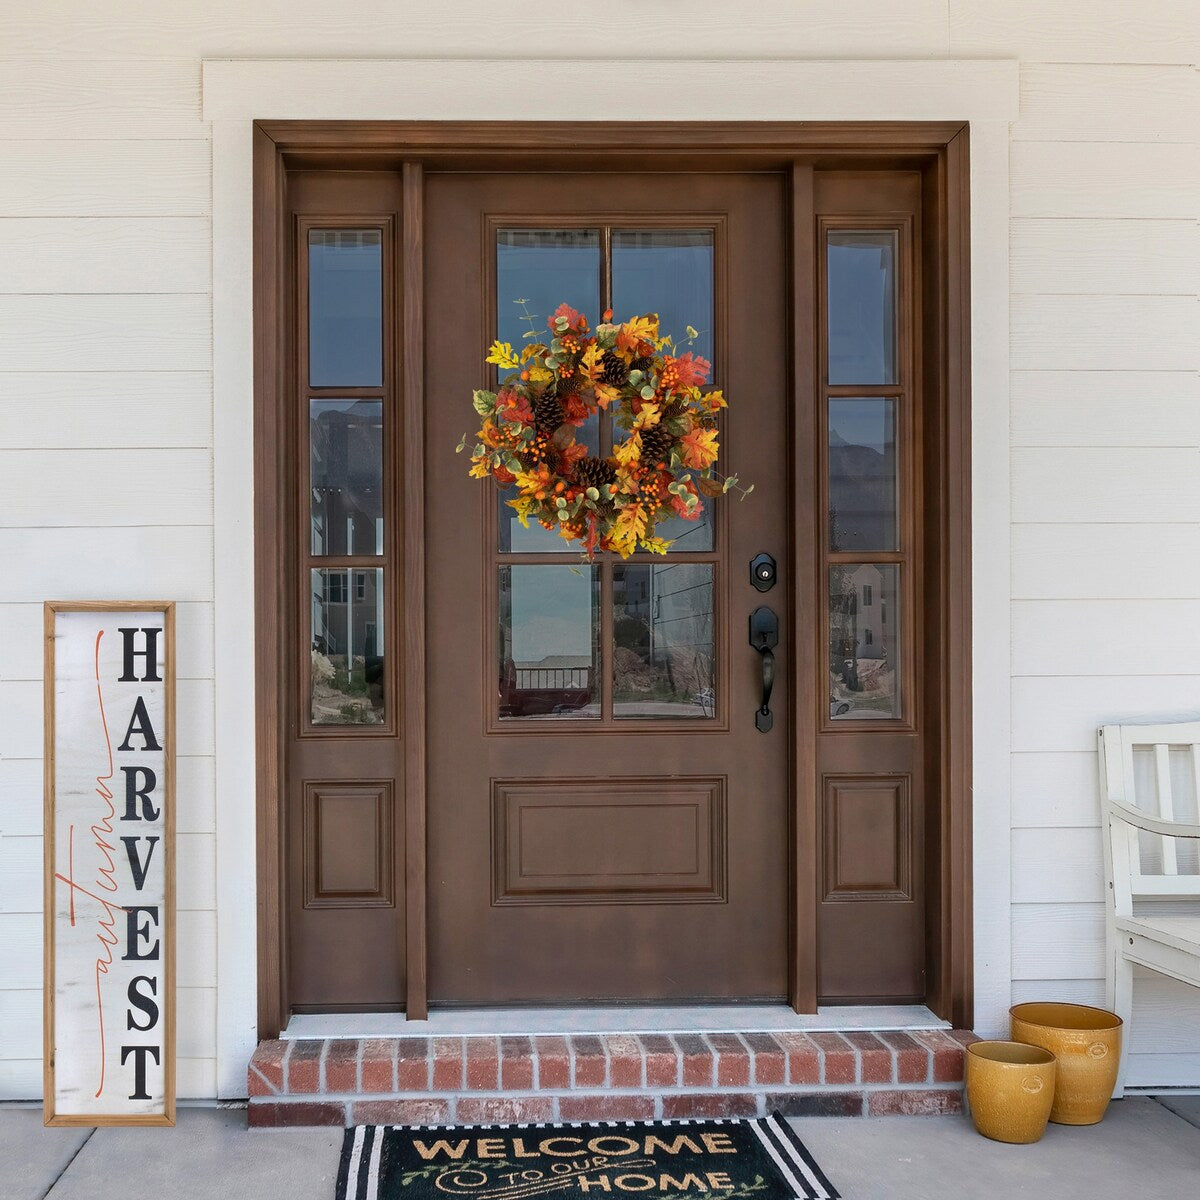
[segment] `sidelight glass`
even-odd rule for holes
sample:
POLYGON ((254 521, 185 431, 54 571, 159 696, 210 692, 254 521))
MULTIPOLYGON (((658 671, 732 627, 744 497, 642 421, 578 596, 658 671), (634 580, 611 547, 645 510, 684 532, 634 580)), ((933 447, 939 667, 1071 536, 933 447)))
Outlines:
POLYGON ((313 555, 383 555, 384 549, 383 486, 383 406, 380 400, 310 400, 309 444, 310 448, 310 478, 311 546, 313 555))
POLYGON ((836 720, 895 719, 901 715, 899 685, 900 646, 899 567, 893 564, 834 564, 829 571, 829 693, 830 717, 836 720))
POLYGON ((833 398, 828 402, 828 496, 829 544, 832 551, 880 552, 898 550, 898 484, 896 442, 896 401, 889 398, 833 398))
POLYGON ((830 231, 827 241, 828 384, 892 384, 897 382, 897 281, 898 237, 895 231, 852 231, 830 231))
POLYGON ((570 565, 511 565, 498 568, 499 627, 498 634, 498 676, 499 712, 501 719, 599 718, 600 712, 599 655, 600 591, 599 568, 570 565))
POLYGON ((636 314, 658 313, 661 334, 672 336, 681 348, 713 361, 714 335, 714 241, 712 230, 614 230, 612 234, 612 305, 617 318, 624 319, 636 314), (700 334, 693 344, 686 344, 686 329, 689 324, 700 334))
POLYGON ((669 563, 660 565, 617 564, 613 573, 613 685, 614 715, 619 718, 712 718, 716 711, 714 596, 714 564, 669 563))
POLYGON ((313 725, 376 725, 384 720, 384 570, 356 568, 313 569, 310 574, 311 654, 310 714, 313 725))
POLYGON ((308 231, 309 348, 309 378, 312 387, 381 387, 383 382, 383 300, 382 235, 379 229, 325 229, 308 231))

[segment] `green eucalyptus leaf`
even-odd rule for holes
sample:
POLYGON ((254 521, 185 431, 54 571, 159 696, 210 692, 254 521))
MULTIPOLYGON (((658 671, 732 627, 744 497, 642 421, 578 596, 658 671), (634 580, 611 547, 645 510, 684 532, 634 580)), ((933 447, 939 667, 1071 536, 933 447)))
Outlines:
POLYGON ((585 494, 588 499, 594 502, 599 501, 599 492, 597 488, 593 487, 587 487, 585 494))

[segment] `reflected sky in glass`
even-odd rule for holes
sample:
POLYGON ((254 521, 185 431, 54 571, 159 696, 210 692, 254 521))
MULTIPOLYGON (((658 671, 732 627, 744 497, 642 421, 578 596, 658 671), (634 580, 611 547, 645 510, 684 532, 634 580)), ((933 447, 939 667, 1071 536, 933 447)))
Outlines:
POLYGON ((896 278, 897 236, 895 232, 830 231, 827 248, 828 360, 828 383, 833 384, 886 384, 896 382, 896 278))
POLYGON ((316 387, 382 387, 382 240, 380 230, 310 230, 309 235, 309 357, 310 385, 316 387))
POLYGON ((552 230, 511 229, 497 232, 497 336, 500 341, 510 343, 518 350, 531 340, 546 341, 551 336, 546 321, 564 301, 584 314, 593 328, 599 319, 601 254, 599 230, 552 230), (531 328, 521 305, 513 302, 522 298, 527 300, 537 338, 528 340, 522 336, 531 328))
POLYGON ((612 289, 615 318, 623 320, 635 315, 659 313, 661 334, 672 336, 682 352, 688 350, 713 362, 714 341, 713 270, 713 234, 711 230, 612 231, 612 289), (687 325, 699 331, 700 337, 691 346, 685 344, 687 325))

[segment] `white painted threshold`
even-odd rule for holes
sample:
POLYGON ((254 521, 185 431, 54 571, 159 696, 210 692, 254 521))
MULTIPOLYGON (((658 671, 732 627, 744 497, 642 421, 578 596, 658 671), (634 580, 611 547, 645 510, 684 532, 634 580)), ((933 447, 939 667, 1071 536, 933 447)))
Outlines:
POLYGON ((293 1015, 281 1035, 283 1040, 375 1038, 414 1036, 517 1036, 612 1033, 823 1032, 948 1029, 952 1026, 921 1005, 821 1007, 816 1014, 797 1014, 785 1005, 747 1005, 463 1008, 434 1010, 426 1021, 407 1021, 402 1013, 338 1013, 293 1015))

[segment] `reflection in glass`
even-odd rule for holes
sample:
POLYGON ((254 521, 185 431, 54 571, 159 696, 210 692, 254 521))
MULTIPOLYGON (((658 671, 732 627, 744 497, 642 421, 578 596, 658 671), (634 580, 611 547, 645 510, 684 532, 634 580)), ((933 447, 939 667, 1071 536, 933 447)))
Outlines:
POLYGON ((612 231, 612 289, 614 313, 622 320, 636 314, 659 313, 661 334, 672 336, 681 347, 713 362, 713 329, 714 255, 712 230, 678 230, 612 231), (688 324, 701 334, 693 345, 684 345, 688 324))
POLYGON ((497 337, 519 349, 533 340, 522 337, 531 328, 517 299, 526 300, 539 341, 549 338, 547 320, 563 301, 584 314, 592 327, 598 322, 600 305, 600 236, 597 230, 563 229, 508 229, 497 232, 497 337))
POLYGON ((358 387, 382 387, 382 238, 380 230, 310 230, 309 237, 309 370, 311 386, 358 387))
POLYGON ((312 569, 311 573, 311 718, 313 725, 378 725, 384 718, 384 598, 382 569, 312 569))
POLYGON ((613 658, 614 716, 630 718, 702 718, 716 715, 713 564, 671 563, 660 565, 617 564, 614 568, 613 658))
POLYGON ((674 516, 660 521, 655 525, 654 534, 671 542, 671 548, 667 553, 711 551, 713 547, 713 500, 708 498, 702 499, 703 510, 697 520, 688 520, 674 516))
POLYGON ((839 399, 829 400, 829 437, 828 446, 830 550, 837 551, 888 551, 898 549, 896 444, 895 439, 895 401, 887 398, 839 399))
POLYGON ((310 460, 312 551, 313 555, 370 555, 383 554, 382 476, 383 471, 382 402, 375 400, 310 400, 310 460))
POLYGON ((830 713, 832 718, 851 720, 893 718, 900 716, 899 678, 900 630, 898 597, 899 567, 889 564, 839 564, 830 567, 829 627, 830 713))
POLYGON ((499 714, 502 719, 537 718, 597 718, 600 714, 598 639, 600 593, 598 568, 557 565, 517 565, 499 567, 499 605, 498 670, 499 714))
POLYGON ((896 382, 896 288, 897 232, 836 231, 828 234, 827 257, 828 345, 828 382, 832 384, 887 384, 896 382))

